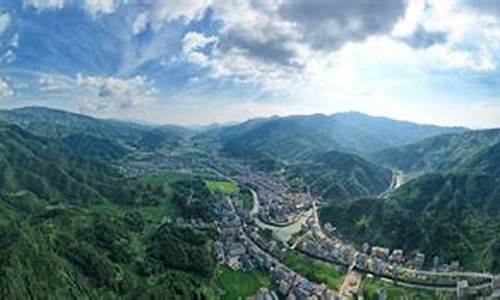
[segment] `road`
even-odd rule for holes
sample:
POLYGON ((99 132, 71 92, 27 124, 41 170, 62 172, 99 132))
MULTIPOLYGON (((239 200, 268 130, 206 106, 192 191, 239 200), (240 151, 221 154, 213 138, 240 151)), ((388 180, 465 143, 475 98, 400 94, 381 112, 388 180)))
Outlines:
MULTIPOLYGON (((312 230, 317 237, 324 238, 328 238, 324 233, 320 225, 316 200, 312 199, 312 209, 301 216, 297 222, 289 226, 283 227, 274 226, 261 222, 256 216, 254 219, 257 225, 262 228, 267 228, 273 230, 275 236, 285 243, 291 238, 291 236, 301 230, 301 226, 311 215, 314 219, 314 223, 312 230)), ((415 275, 434 276, 461 277, 492 279, 494 275, 487 273, 465 272, 448 272, 424 271, 406 268, 402 268, 401 271, 415 275)), ((455 289, 454 287, 439 287, 430 285, 409 283, 381 275, 382 280, 401 286, 422 289, 438 291, 451 291, 455 289)), ((404 173, 398 170, 393 170, 393 177, 391 185, 388 191, 380 197, 386 197, 392 191, 401 186, 404 182, 404 173)), ((255 190, 250 189, 253 197, 253 206, 251 212, 252 217, 258 214, 260 206, 258 194, 255 190)), ((492 284, 486 283, 471 287, 472 290, 477 290, 486 288, 492 284)), ((286 267, 275 258, 273 259, 281 266, 286 267)), ((227 179, 236 182, 235 180, 226 176, 222 176, 227 179)), ((267 255, 272 256, 259 247, 267 255)), ((312 197, 309 192, 307 196, 312 197)))

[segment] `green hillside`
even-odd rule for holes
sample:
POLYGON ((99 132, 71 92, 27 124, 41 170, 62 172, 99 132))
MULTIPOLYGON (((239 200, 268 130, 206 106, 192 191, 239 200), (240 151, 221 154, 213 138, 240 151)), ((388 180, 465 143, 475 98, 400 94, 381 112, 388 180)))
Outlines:
POLYGON ((320 114, 299 116, 275 117, 251 120, 237 125, 217 128, 198 135, 197 140, 219 143, 225 154, 241 158, 255 157, 265 155, 281 159, 301 158, 305 154, 321 152, 332 150, 361 154, 392 147, 397 147, 416 142, 426 138, 442 134, 463 132, 465 128, 455 128, 424 125, 378 117, 374 117, 358 113, 351 112, 334 114, 329 116, 320 114))
MULTIPOLYGON (((113 144, 114 149, 117 144, 121 146, 148 151, 156 150, 162 148, 171 148, 177 146, 182 138, 190 132, 188 130, 178 127, 171 126, 155 127, 120 121, 98 119, 83 115, 41 107, 26 107, 12 110, 0 110, 0 121, 17 125, 28 131, 40 136, 56 139, 70 139, 70 145, 74 147, 82 146, 82 148, 76 148, 76 153, 81 154, 88 150, 90 156, 95 155, 96 147, 89 147, 88 143, 109 144, 113 144), (89 137, 94 137, 94 140, 89 141, 89 137), (74 141, 75 138, 81 139, 78 141, 74 141)), ((112 151, 112 156, 124 154, 123 150, 112 151)))
POLYGON ((346 203, 335 203, 321 210, 320 215, 322 222, 330 222, 339 228, 342 234, 358 243, 369 242, 403 249, 408 252, 416 250, 424 251, 430 257, 437 255, 448 260, 458 260, 469 269, 500 272, 500 221, 498 217, 500 212, 500 185, 496 177, 485 175, 457 174, 429 174, 421 177, 406 184, 388 199, 361 199, 346 203))
POLYGON ((222 145, 222 152, 227 155, 242 158, 258 159, 267 158, 271 158, 279 160, 292 161, 297 159, 310 153, 315 153, 327 150, 337 146, 335 141, 328 137, 320 134, 309 131, 307 128, 292 120, 282 119, 276 119, 258 124, 253 124, 252 128, 245 129, 239 134, 230 134, 223 136, 222 145))
POLYGON ((176 228, 170 225, 157 229, 143 222, 140 216, 135 214, 101 213, 85 209, 69 208, 54 208, 40 210, 22 221, 18 219, 0 225, 0 266, 2 273, 0 280, 0 293, 4 299, 27 299, 36 294, 36 298, 54 299, 83 298, 87 299, 154 298, 163 298, 166 294, 173 299, 186 299, 201 295, 212 276, 214 266, 209 249, 208 239, 205 233, 182 228, 176 228))
POLYGON ((392 174, 390 170, 379 167, 355 155, 342 153, 335 151, 314 155, 295 164, 287 168, 287 176, 290 181, 300 178, 310 189, 311 193, 327 201, 344 200, 363 196, 378 195, 387 190, 391 182, 392 174))
POLYGON ((151 178, 124 178, 111 168, 100 163, 75 157, 66 147, 51 140, 35 136, 14 125, 0 125, 0 273, 0 296, 6 299, 74 299, 158 299, 168 295, 170 299, 189 299, 206 297, 212 293, 209 287, 213 279, 215 267, 211 253, 212 232, 199 230, 167 223, 160 226, 163 216, 208 219, 212 217, 209 207, 212 197, 203 180, 179 176, 167 181, 156 181, 151 178))
POLYGON ((16 192, 22 190, 27 190, 35 194, 40 198, 51 202, 64 201, 70 203, 95 203, 102 202, 106 195, 111 195, 120 191, 117 180, 117 173, 113 170, 100 164, 78 158, 66 151, 59 145, 48 140, 33 135, 13 125, 0 125, 0 190, 8 192, 16 192))
POLYGON ((321 216, 323 222, 329 221, 336 225, 346 237, 360 243, 367 241, 392 247, 400 247, 407 251, 420 250, 431 256, 438 255, 448 260, 459 260, 469 269, 495 271, 500 271, 500 220, 498 216, 500 212, 500 129, 488 130, 442 135, 400 148, 394 148, 376 152, 371 155, 372 161, 391 167, 395 167, 414 174, 425 174, 409 182, 390 195, 389 199, 360 199, 346 203, 335 203, 322 209, 321 216))
POLYGON ((407 172, 419 172, 448 171, 462 168, 466 163, 469 167, 473 167, 473 162, 468 162, 472 157, 481 153, 487 153, 489 148, 500 142, 500 130, 496 129, 491 130, 471 131, 459 134, 451 134, 443 135, 427 139, 420 142, 409 145, 399 148, 393 148, 380 151, 368 155, 369 159, 376 163, 392 167, 396 167, 407 172))
POLYGON ((131 151, 111 141, 90 135, 82 134, 72 134, 62 138, 61 141, 64 146, 70 151, 74 153, 75 155, 91 159, 107 161, 121 158, 131 151))

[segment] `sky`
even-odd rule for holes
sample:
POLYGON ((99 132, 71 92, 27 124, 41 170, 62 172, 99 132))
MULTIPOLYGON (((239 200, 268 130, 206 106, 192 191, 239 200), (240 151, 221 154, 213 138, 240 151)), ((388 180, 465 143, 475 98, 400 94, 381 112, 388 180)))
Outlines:
POLYGON ((468 126, 472 128, 500 127, 500 1, 492 0, 175 0, 0 0, 0 107, 47 106, 101 117, 187 125, 233 122, 262 116, 354 111, 423 123, 468 126))

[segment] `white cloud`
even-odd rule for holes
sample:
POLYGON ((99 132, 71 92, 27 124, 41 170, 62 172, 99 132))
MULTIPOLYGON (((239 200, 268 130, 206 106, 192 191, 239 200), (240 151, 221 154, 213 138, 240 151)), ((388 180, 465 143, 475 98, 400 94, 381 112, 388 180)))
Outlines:
POLYGON ((9 13, 1 13, 0 11, 0 35, 8 28, 11 22, 11 17, 9 13))
POLYGON ((66 76, 54 74, 40 74, 38 79, 38 83, 40 91, 44 92, 59 91, 70 90, 74 90, 75 86, 75 83, 73 79, 66 76))
POLYGON ((150 25, 153 30, 158 31, 165 25, 163 24, 176 20, 183 20, 187 23, 193 20, 201 18, 208 7, 212 4, 212 0, 154 0, 147 8, 147 9, 139 14, 134 21, 132 30, 133 34, 139 34, 150 25))
POLYGON ((76 78, 76 86, 87 89, 90 93, 89 97, 85 99, 83 108, 88 110, 92 109, 111 110, 121 110, 137 106, 152 100, 152 98, 157 92, 152 81, 143 76, 138 76, 126 79, 113 77, 103 77, 85 76, 78 74, 76 78))
POLYGON ((100 14, 108 14, 113 13, 116 7, 115 5, 115 1, 113 0, 85 0, 85 2, 84 7, 87 12, 94 16, 100 14))
POLYGON ((154 27, 159 27, 163 22, 167 22, 178 19, 184 19, 187 21, 200 18, 204 12, 210 5, 213 2, 210 0, 157 0, 153 6, 151 12, 151 20, 154 27))
POLYGON ((10 86, 4 79, 0 77, 0 100, 2 100, 6 98, 11 97, 14 95, 14 92, 10 86))
POLYGON ((310 81, 309 73, 320 65, 327 65, 331 53, 352 42, 361 43, 372 35, 380 35, 390 33, 397 20, 405 11, 405 1, 397 0, 384 0, 374 7, 383 17, 376 12, 372 12, 359 3, 340 1, 319 1, 313 2, 300 0, 289 2, 278 0, 261 1, 241 0, 215 0, 211 5, 215 18, 221 22, 221 29, 217 36, 217 42, 208 56, 206 52, 188 51, 189 47, 183 46, 183 56, 189 56, 188 60, 209 67, 211 71, 211 77, 258 85, 268 91, 282 91, 303 86, 310 81), (339 11, 339 7, 345 7, 344 11, 339 11))
POLYGON ((70 5, 74 3, 79 4, 85 11, 94 16, 101 14, 109 14, 114 12, 116 8, 117 4, 114 0, 79 0, 74 2, 65 0, 23 0, 24 7, 32 7, 40 11, 47 10, 59 10, 63 8, 67 5, 70 5))
POLYGON ((132 26, 132 33, 135 35, 140 33, 145 30, 148 24, 148 14, 146 13, 140 13, 136 18, 132 26))
POLYGON ((15 33, 10 42, 10 45, 9 46, 13 48, 18 48, 19 46, 19 34, 17 33, 15 33))
POLYGON ((9 64, 15 61, 17 57, 15 53, 10 49, 3 54, 2 59, 1 61, 7 64, 9 64))
POLYGON ((214 36, 206 36, 200 33, 196 32, 188 32, 184 37, 182 42, 183 46, 182 51, 185 58, 187 60, 194 63, 202 64, 208 60, 208 57, 202 52, 204 48, 212 44, 216 43, 218 39, 214 36))
POLYGON ((61 9, 63 8, 65 4, 65 0, 24 0, 23 4, 24 4, 25 7, 30 7, 30 6, 38 10, 53 9, 61 9))

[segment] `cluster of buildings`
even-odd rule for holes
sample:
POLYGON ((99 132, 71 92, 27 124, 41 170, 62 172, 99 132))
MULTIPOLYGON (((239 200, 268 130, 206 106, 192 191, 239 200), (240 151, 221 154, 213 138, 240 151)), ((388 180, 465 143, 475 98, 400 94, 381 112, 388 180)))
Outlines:
POLYGON ((280 262, 278 258, 284 249, 285 246, 273 239, 267 239, 258 234, 261 232, 257 226, 243 221, 244 217, 238 211, 230 197, 225 197, 218 200, 216 204, 216 212, 219 218, 219 239, 213 244, 214 254, 218 260, 234 269, 240 269, 246 271, 251 271, 260 270, 269 272, 278 287, 278 293, 266 290, 262 290, 250 299, 257 299, 274 300, 279 293, 288 299, 309 300, 328 300, 341 299, 337 293, 327 288, 326 285, 313 282, 305 278, 280 262))
MULTIPOLYGON (((401 266, 405 258, 402 250, 397 249, 392 251, 386 248, 376 246, 372 247, 369 244, 365 243, 362 251, 358 251, 355 247, 350 244, 345 243, 336 237, 336 229, 328 223, 324 226, 323 231, 328 236, 322 236, 313 232, 298 245, 299 249, 310 255, 329 261, 342 264, 346 266, 352 266, 358 269, 372 272, 376 274, 387 272, 391 273, 396 269, 401 266)), ((420 254, 418 259, 423 259, 420 254)))
POLYGON ((306 212, 312 208, 312 200, 303 193, 290 193, 278 195, 260 190, 259 196, 260 206, 259 216, 260 220, 266 223, 278 226, 287 226, 297 221, 301 214, 306 212))
POLYGON ((304 193, 290 193, 286 186, 271 176, 264 173, 250 170, 245 166, 241 165, 234 161, 231 161, 231 166, 238 175, 232 177, 237 181, 245 183, 249 185, 259 187, 259 203, 260 207, 258 216, 261 221, 265 223, 277 226, 286 226, 296 221, 300 216, 300 214, 312 208, 312 200, 304 193))
MULTIPOLYGON (((391 249, 379 246, 372 246, 368 243, 364 243, 359 251, 350 244, 343 242, 339 236, 335 227, 328 223, 323 226, 322 230, 318 231, 311 230, 301 241, 297 246, 299 250, 311 256, 327 261, 332 262, 375 274, 386 275, 392 275, 396 274, 410 278, 417 282, 421 280, 425 280, 426 275, 418 271, 423 269, 426 260, 426 255, 420 252, 412 253, 412 255, 407 257, 402 249, 391 249)), ((449 264, 440 264, 439 257, 433 257, 433 270, 441 272, 460 271, 460 264, 456 261, 449 264)))
MULTIPOLYGON (((283 249, 274 241, 268 241, 258 235, 258 230, 250 226, 245 228, 241 227, 236 230, 226 228, 222 229, 221 239, 213 244, 214 252, 218 260, 228 265, 234 269, 240 269, 246 271, 253 271, 260 270, 269 272, 279 288, 278 292, 289 299, 308 300, 328 300, 341 299, 336 292, 329 289, 323 284, 318 284, 310 281, 281 263, 276 257, 283 249)), ((274 299, 275 293, 266 290, 265 289, 251 299, 274 299)))
POLYGON ((153 154, 147 154, 147 157, 142 157, 138 155, 131 160, 129 159, 120 161, 116 163, 117 167, 121 173, 127 176, 132 177, 142 176, 143 175, 168 171, 193 175, 204 175, 213 173, 213 170, 206 166, 199 164, 187 163, 181 159, 173 156, 161 156, 153 154))
POLYGON ((306 300, 328 300, 341 299, 343 298, 334 291, 328 289, 326 285, 315 283, 303 277, 297 273, 283 265, 279 265, 271 270, 271 274, 274 280, 278 283, 280 294, 285 296, 289 299, 306 300))

